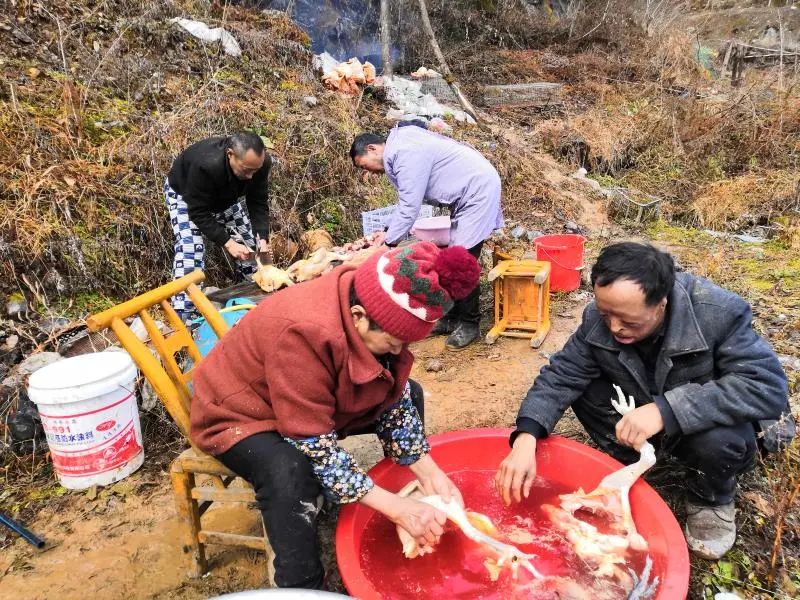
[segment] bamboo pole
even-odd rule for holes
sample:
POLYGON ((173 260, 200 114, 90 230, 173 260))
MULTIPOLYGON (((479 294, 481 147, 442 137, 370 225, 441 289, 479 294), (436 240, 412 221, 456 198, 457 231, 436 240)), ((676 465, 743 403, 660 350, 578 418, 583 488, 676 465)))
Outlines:
POLYGON ((423 25, 423 29, 428 37, 434 52, 439 62, 442 73, 446 81, 453 91, 462 107, 477 123, 483 127, 483 125, 471 103, 461 91, 458 83, 449 67, 437 41, 430 22, 426 1, 424 0, 419 0, 419 3, 423 25))
POLYGON ((382 50, 382 71, 384 76, 391 77, 393 73, 391 54, 391 38, 390 27, 389 0, 381 0, 380 5, 380 27, 382 50))

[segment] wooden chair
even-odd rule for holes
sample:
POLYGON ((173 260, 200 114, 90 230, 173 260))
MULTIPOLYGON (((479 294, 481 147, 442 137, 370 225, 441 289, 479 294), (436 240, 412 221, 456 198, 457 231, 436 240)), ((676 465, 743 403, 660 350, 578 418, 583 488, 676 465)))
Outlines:
MULTIPOLYGON (((185 290, 197 309, 211 326, 217 337, 221 337, 229 328, 225 321, 197 285, 206 276, 200 271, 195 271, 183 277, 88 318, 86 323, 91 331, 99 331, 110 327, 153 388, 182 433, 189 442, 191 394, 190 385, 194 369, 183 372, 175 354, 186 352, 195 366, 200 362, 201 356, 191 334, 170 304, 170 297, 185 290), (140 316, 159 358, 134 334, 124 319, 135 316, 140 316), (163 336, 150 312, 154 307, 159 307, 166 317, 171 332, 163 336)), ((242 546, 267 552, 268 578, 273 578, 272 565, 273 553, 264 530, 263 536, 240 535, 204 529, 200 518, 213 502, 255 502, 255 493, 251 486, 239 478, 243 485, 230 486, 238 477, 218 461, 193 446, 178 456, 171 465, 171 476, 178 515, 185 528, 184 551, 191 554, 192 564, 189 577, 199 577, 207 571, 205 544, 242 546), (197 486, 196 475, 205 475, 212 486, 197 486)))
POLYGON ((537 349, 541 346, 551 327, 549 312, 550 263, 545 261, 500 259, 488 275, 488 281, 493 282, 494 296, 494 325, 486 337, 486 342, 492 344, 501 336, 530 338, 530 346, 537 349))

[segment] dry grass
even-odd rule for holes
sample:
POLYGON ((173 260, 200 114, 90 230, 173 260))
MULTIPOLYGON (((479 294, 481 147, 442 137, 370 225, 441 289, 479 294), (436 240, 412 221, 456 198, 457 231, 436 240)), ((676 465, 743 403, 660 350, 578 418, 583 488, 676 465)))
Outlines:
POLYGON ((562 118, 534 120, 538 144, 545 150, 575 166, 585 166, 606 185, 629 187, 665 199, 665 214, 693 225, 731 229, 764 223, 798 209, 796 173, 800 164, 800 101, 797 94, 800 78, 793 70, 746 71, 742 85, 732 89, 729 80, 714 76, 695 60, 693 49, 696 42, 679 32, 667 30, 658 35, 631 43, 625 54, 608 49, 571 53, 554 69, 545 68, 544 51, 504 52, 506 72, 528 72, 566 84, 566 102, 562 118))
MULTIPOLYGON (((47 287, 44 274, 55 268, 67 284, 68 295, 87 290, 116 297, 126 296, 160 284, 170 276, 172 236, 160 189, 173 157, 192 141, 242 128, 255 130, 269 139, 278 164, 272 186, 273 229, 296 239, 306 226, 327 226, 338 238, 353 237, 360 207, 358 199, 349 195, 356 176, 345 155, 352 135, 359 129, 353 104, 323 91, 311 70, 307 36, 284 16, 216 5, 206 9, 171 0, 152 3, 109 2, 101 13, 76 3, 47 10, 32 4, 21 8, 25 18, 15 26, 55 51, 53 57, 11 37, 0 53, 5 78, 0 92, 0 187, 4 192, 0 210, 0 294, 19 288, 33 293, 19 278, 24 273, 45 301, 55 301, 60 292, 47 287), (223 55, 218 45, 205 46, 167 21, 170 17, 185 14, 234 31, 244 51, 238 60, 223 55), (321 104, 313 112, 301 107, 303 95, 318 95, 321 104), (113 23, 105 15, 119 17, 113 23)), ((211 248, 207 269, 213 282, 223 285, 231 279, 226 258, 211 248)))
POLYGON ((691 204, 691 210, 696 214, 699 224, 705 228, 721 230, 735 230, 755 221, 764 215, 769 221, 772 214, 780 215, 800 205, 800 177, 796 172, 780 171, 773 171, 762 174, 748 173, 742 176, 710 183, 700 187, 691 204))

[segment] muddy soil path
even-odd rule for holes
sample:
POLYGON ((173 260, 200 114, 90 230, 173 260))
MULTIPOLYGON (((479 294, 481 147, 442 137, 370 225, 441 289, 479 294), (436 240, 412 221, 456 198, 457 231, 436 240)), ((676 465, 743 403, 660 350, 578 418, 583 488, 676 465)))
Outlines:
MULTIPOLYGON (((27 524, 49 542, 48 549, 39 553, 20 540, 0 555, 0 598, 53 599, 85 598, 207 598, 220 593, 265 587, 266 566, 263 554, 243 549, 212 547, 209 553, 210 574, 198 581, 185 578, 188 563, 181 548, 181 536, 174 509, 168 472, 132 475, 128 480, 130 492, 97 500, 80 493, 72 495, 66 509, 41 512, 35 522, 27 524)), ((539 351, 530 348, 526 340, 503 338, 491 346, 480 342, 457 354, 444 350, 444 338, 427 339, 412 348, 417 358, 412 376, 422 384, 426 393, 426 428, 430 434, 473 427, 512 426, 520 401, 549 355, 560 348, 575 328, 588 298, 587 292, 576 292, 552 306, 553 328, 539 351), (442 364, 440 371, 426 371, 425 364, 434 358, 442 364)), ((245 506, 230 506, 209 510, 203 518, 237 534, 260 529, 257 511, 245 506)), ((332 587, 339 588, 332 546, 336 511, 325 510, 319 529, 332 587)), ((363 466, 370 467, 382 458, 379 446, 369 435, 344 440, 363 466)))

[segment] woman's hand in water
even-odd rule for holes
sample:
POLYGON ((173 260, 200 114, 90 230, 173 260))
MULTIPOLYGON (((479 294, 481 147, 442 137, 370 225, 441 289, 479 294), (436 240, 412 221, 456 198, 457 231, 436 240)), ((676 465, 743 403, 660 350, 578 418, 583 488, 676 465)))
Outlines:
POLYGON ((399 496, 384 489, 375 484, 360 500, 360 502, 384 515, 411 535, 420 547, 435 545, 443 533, 447 518, 444 513, 430 505, 413 499, 399 496))
POLYGON ((408 498, 402 498, 398 496, 395 510, 388 516, 394 523, 407 531, 415 540, 420 547, 437 545, 444 530, 447 518, 443 512, 423 502, 408 498))
POLYGON ((528 497, 536 475, 536 438, 528 433, 520 433, 514 442, 512 450, 502 462, 495 476, 495 487, 506 505, 510 505, 512 501, 521 502, 522 498, 528 497))
POLYGON ((458 505, 462 508, 464 507, 463 499, 459 490, 447 475, 435 462, 430 455, 426 455, 409 467, 419 481, 423 488, 423 492, 426 496, 433 495, 440 495, 445 503, 455 500, 458 505))

